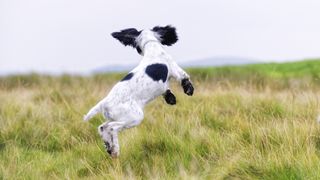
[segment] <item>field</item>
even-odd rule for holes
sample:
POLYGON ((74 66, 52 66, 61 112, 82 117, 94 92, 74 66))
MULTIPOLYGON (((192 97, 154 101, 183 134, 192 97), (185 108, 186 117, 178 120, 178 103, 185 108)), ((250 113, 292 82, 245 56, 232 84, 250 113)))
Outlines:
POLYGON ((188 69, 195 86, 195 94, 191 97, 185 96, 178 83, 172 81, 173 91, 177 97, 177 105, 173 106, 168 105, 160 97, 146 107, 144 120, 140 126, 120 132, 120 157, 116 159, 109 158, 97 133, 97 128, 103 121, 101 114, 88 122, 83 122, 82 117, 97 101, 101 99, 124 74, 102 74, 85 77, 65 75, 56 77, 33 74, 22 76, 10 76, 0 78, 0 179, 138 179, 171 179, 175 178, 186 179, 320 179, 320 125, 316 120, 320 110, 320 60, 311 60, 281 64, 265 64, 228 67, 193 69, 188 69))

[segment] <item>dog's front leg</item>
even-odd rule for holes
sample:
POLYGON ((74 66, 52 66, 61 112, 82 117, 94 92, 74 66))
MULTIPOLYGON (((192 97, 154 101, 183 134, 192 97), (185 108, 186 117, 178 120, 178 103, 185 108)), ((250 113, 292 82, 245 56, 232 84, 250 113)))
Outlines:
POLYGON ((164 92, 163 96, 167 104, 174 105, 176 104, 176 98, 173 93, 172 93, 170 89, 167 89, 165 93, 164 92))
POLYGON ((182 87, 183 87, 184 93, 190 96, 192 96, 194 91, 194 88, 190 80, 190 76, 175 62, 171 62, 171 76, 175 78, 176 80, 180 82, 182 87))

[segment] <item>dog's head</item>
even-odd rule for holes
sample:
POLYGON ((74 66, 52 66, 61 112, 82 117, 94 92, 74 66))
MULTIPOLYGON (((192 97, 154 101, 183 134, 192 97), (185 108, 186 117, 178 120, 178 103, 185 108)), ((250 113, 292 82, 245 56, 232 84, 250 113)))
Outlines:
POLYGON ((169 25, 168 25, 164 27, 157 26, 150 30, 148 29, 140 31, 134 28, 130 28, 122 30, 118 32, 113 32, 111 35, 115 38, 119 40, 123 45, 128 46, 126 45, 132 46, 132 47, 137 49, 138 53, 141 54, 143 53, 143 49, 145 44, 150 41, 157 41, 162 44, 165 45, 170 46, 176 42, 177 42, 178 38, 175 28, 169 25))

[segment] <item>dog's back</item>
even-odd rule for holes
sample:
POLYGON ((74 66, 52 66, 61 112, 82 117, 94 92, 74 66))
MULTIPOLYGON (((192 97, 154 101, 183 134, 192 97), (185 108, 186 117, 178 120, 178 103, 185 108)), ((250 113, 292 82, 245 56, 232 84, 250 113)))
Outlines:
MULTIPOLYGON (((157 57, 155 54, 150 55, 146 54, 145 55, 139 65, 131 71, 121 80, 114 86, 106 97, 90 110, 88 114, 84 118, 84 120, 88 120, 101 111, 104 114, 112 114, 105 118, 116 119, 114 116, 119 111, 128 111, 123 107, 126 106, 131 109, 133 109, 132 104, 142 109, 149 102, 159 96, 163 94, 168 88, 168 81, 171 76, 170 71, 171 73, 170 65, 168 61, 169 56, 168 55, 164 57, 164 53, 163 49, 157 57)), ((158 49, 162 47, 155 42, 149 42, 145 48, 149 48, 151 52, 153 49, 158 49)))

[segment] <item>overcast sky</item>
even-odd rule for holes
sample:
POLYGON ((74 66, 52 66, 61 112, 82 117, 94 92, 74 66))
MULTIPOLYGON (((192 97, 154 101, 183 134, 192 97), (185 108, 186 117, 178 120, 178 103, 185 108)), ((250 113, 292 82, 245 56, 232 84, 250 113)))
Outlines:
POLYGON ((132 48, 123 46, 110 36, 112 32, 131 27, 139 29, 150 28, 154 26, 171 24, 177 28, 180 40, 174 46, 166 48, 178 62, 188 61, 202 58, 228 56, 251 58, 266 61, 284 61, 320 57, 320 0, 211 0, 183 1, 163 0, 159 1, 145 0, 129 0, 125 1, 117 0, 0 0, 0 74, 16 72, 27 72, 31 71, 55 73, 63 72, 76 73, 84 73, 101 66, 119 64, 138 64, 140 57, 132 48))

